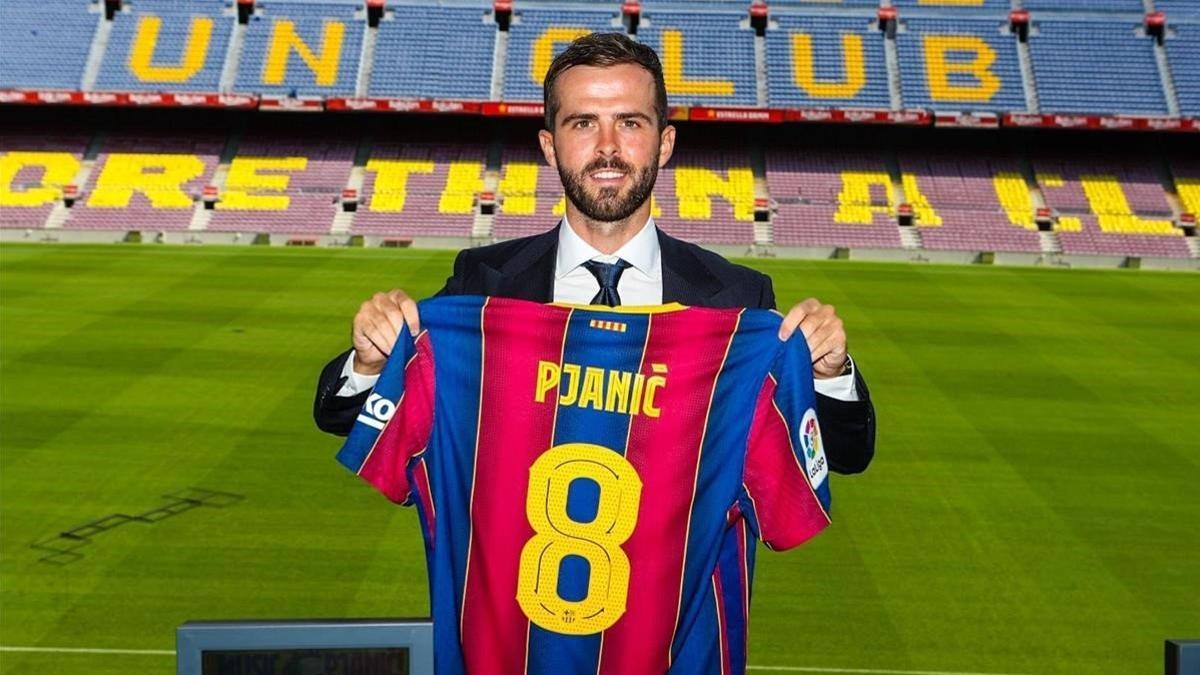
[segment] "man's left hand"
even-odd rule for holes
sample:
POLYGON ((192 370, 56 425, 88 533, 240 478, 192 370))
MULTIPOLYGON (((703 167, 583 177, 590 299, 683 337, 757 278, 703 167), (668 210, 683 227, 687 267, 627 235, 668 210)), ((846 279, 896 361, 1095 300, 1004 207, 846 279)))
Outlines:
POLYGON ((834 306, 823 304, 813 297, 794 305, 785 316, 779 331, 779 338, 786 342, 798 327, 806 339, 813 361, 813 374, 815 378, 824 379, 842 376, 847 359, 847 341, 842 320, 838 317, 834 306))

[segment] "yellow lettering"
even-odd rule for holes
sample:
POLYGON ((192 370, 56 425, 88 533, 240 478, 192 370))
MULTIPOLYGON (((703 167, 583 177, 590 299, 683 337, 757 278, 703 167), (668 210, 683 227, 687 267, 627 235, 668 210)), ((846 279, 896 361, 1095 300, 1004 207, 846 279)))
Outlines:
POLYGON ((214 23, 212 19, 207 17, 191 17, 186 42, 178 63, 171 65, 157 65, 153 63, 162 21, 160 17, 145 14, 139 20, 128 61, 129 70, 142 82, 186 82, 203 68, 206 60, 214 23))
POLYGON ((484 185, 482 175, 484 164, 477 162, 457 161, 450 163, 445 187, 439 200, 438 209, 439 213, 450 214, 468 214, 474 212, 475 197, 484 185))
POLYGON ((530 69, 530 76, 532 81, 539 86, 543 85, 546 73, 547 73, 555 55, 555 47, 561 44, 568 44, 578 38, 590 34, 592 30, 582 27, 551 27, 546 30, 534 40, 531 48, 530 69))
POLYGON ((537 382, 535 390, 535 402, 540 403, 545 402, 547 392, 557 387, 561 374, 559 365, 553 362, 541 360, 538 365, 537 382))
POLYGON ((584 371, 584 378, 581 392, 578 402, 578 407, 591 407, 597 410, 602 409, 603 393, 604 369, 593 367, 587 367, 584 371))
POLYGON ((571 405, 575 403, 578 397, 581 381, 581 367, 576 364, 563 364, 562 369, 561 368, 563 377, 570 376, 568 385, 565 393, 561 394, 558 402, 562 405, 571 405))
POLYGON ((320 54, 315 54, 306 42, 297 34, 294 22, 280 19, 273 24, 262 76, 263 84, 282 85, 285 80, 289 54, 293 51, 299 56, 314 74, 316 84, 320 86, 331 86, 336 83, 338 67, 340 61, 345 25, 337 21, 325 21, 321 39, 320 54))
POLYGON ((926 75, 931 98, 936 101, 970 101, 985 102, 990 100, 1001 87, 1001 80, 988 69, 997 59, 996 53, 982 38, 971 36, 925 35, 923 39, 926 75), (949 76, 955 73, 969 75, 977 81, 976 85, 952 84, 949 76), (967 62, 952 62, 946 57, 952 53, 973 53, 972 61, 967 62))
POLYGON ((626 413, 628 409, 628 397, 633 374, 629 372, 611 371, 609 378, 605 410, 611 412, 626 413))
POLYGON ((654 405, 654 397, 658 389, 666 385, 665 377, 660 375, 655 375, 648 378, 646 382, 645 394, 642 407, 643 412, 649 417, 656 418, 660 416, 661 410, 654 405))
POLYGON ((985 6, 985 0, 919 0, 918 4, 924 6, 968 6, 981 7, 985 6))
POLYGON ((915 174, 905 173, 902 176, 902 184, 904 188, 906 200, 913 208, 916 223, 920 226, 940 226, 944 223, 927 198, 920 189, 915 174))
POLYGON ((679 217, 685 219, 710 220, 712 209, 711 196, 716 195, 722 197, 733 206, 734 218, 738 220, 749 221, 753 220, 754 199, 753 176, 751 168, 731 168, 726 178, 722 178, 718 173, 708 168, 696 167, 678 167, 675 171, 675 189, 679 202, 679 217))
POLYGON ((643 389, 645 385, 645 376, 641 373, 636 373, 633 379, 633 390, 630 397, 629 408, 629 413, 634 416, 638 415, 642 406, 642 399, 643 389))
POLYGON ((728 80, 689 80, 685 78, 683 58, 683 33, 678 30, 662 30, 661 58, 665 83, 668 93, 675 94, 730 96, 734 95, 734 83, 728 80))
MULTIPOLYGON (((1069 232, 1078 232, 1082 230, 1082 222, 1078 217, 1070 216, 1059 216, 1054 229, 1058 231, 1069 232)), ((1060 175, 1054 174, 1038 174, 1037 176, 1038 183, 1044 188, 1052 188, 1056 189, 1061 188, 1066 184, 1060 175)))
POLYGON ((816 81, 814 65, 812 38, 808 34, 797 33, 792 35, 793 82, 813 98, 836 99, 848 99, 858 94, 866 84, 866 73, 862 37, 854 34, 842 34, 842 58, 844 78, 841 82, 816 81))
POLYGON ((894 189, 890 176, 884 171, 847 171, 841 173, 842 189, 838 196, 839 207, 834 216, 834 222, 845 224, 872 224, 876 213, 893 215, 894 189), (879 204, 872 198, 871 187, 882 187, 886 196, 886 204, 879 204))
POLYGON ((511 215, 533 215, 536 211, 536 192, 538 173, 540 169, 539 164, 531 162, 512 162, 505 165, 503 175, 499 183, 498 189, 503 198, 500 208, 500 212, 511 215))
POLYGON ((1179 197, 1184 207, 1184 211, 1193 214, 1200 214, 1200 178, 1194 177, 1177 177, 1175 182, 1179 197))
POLYGON ((1127 197, 1116 176, 1108 175, 1083 175, 1080 180, 1092 211, 1097 217, 1098 224, 1101 230, 1107 232, 1130 234, 1167 235, 1183 235, 1182 230, 1176 228, 1170 220, 1158 220, 1144 219, 1134 214, 1128 203, 1127 197))
POLYGON ((1034 208, 1032 198, 1024 177, 1018 172, 999 172, 993 176, 993 186, 998 199, 1007 216, 1010 223, 1028 230, 1038 230, 1034 217, 1034 208))
POLYGON ((35 207, 53 203, 59 199, 62 187, 70 183, 80 167, 80 162, 68 152, 10 152, 0 156, 0 206, 9 207, 35 207), (27 182, 17 183, 18 175, 26 168, 36 168, 42 170, 36 186, 26 187, 27 182))
POLYGON ((425 174, 432 173, 434 169, 434 162, 427 160, 369 160, 365 168, 376 173, 368 210, 375 212, 402 212, 406 203, 407 183, 410 174, 425 174))
POLYGON ((194 207, 193 199, 183 189, 182 184, 200 176, 205 170, 203 162, 197 157, 190 155, 178 155, 114 153, 109 155, 87 202, 88 208, 124 208, 128 206, 134 192, 140 192, 148 199, 154 208, 168 208, 184 209, 194 207))
POLYGON ((290 197, 285 194, 262 195, 260 191, 285 192, 290 182, 290 173, 264 174, 259 171, 272 171, 289 172, 303 170, 307 167, 307 157, 287 157, 277 158, 255 157, 235 157, 230 165, 221 199, 217 205, 217 209, 230 210, 286 210, 290 204, 290 197))

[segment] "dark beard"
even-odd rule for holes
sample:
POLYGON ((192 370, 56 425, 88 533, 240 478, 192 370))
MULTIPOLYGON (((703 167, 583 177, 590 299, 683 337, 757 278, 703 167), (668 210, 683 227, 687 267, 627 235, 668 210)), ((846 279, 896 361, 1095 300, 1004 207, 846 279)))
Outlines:
POLYGON ((650 198, 657 178, 658 160, 656 155, 648 165, 639 171, 635 171, 631 165, 616 157, 608 160, 598 159, 590 163, 577 173, 568 172, 560 163, 558 170, 567 198, 589 219, 596 222, 619 222, 627 219, 650 198), (601 189, 598 196, 594 198, 585 189, 584 182, 587 175, 603 169, 614 169, 624 172, 635 180, 624 198, 620 197, 619 188, 607 187, 601 189))

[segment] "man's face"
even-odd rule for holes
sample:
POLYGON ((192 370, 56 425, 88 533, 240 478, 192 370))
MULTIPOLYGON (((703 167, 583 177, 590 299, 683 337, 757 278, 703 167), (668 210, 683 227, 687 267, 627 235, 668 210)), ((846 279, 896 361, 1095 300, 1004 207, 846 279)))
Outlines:
POLYGON ((624 64, 610 67, 575 66, 563 72, 554 85, 559 106, 553 133, 542 131, 539 136, 547 161, 557 169, 569 200, 590 222, 623 222, 648 203, 659 169, 670 157, 674 140, 674 127, 659 132, 654 105, 654 81, 650 73, 636 64, 624 64))

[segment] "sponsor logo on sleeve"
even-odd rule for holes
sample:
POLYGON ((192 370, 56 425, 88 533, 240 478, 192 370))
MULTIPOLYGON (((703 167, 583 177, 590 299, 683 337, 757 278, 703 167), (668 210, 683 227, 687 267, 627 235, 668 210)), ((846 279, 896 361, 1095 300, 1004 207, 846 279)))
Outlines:
POLYGON ((826 479, 828 472, 828 467, 815 410, 810 407, 805 413, 801 423, 800 441, 802 448, 807 475, 811 485, 816 488, 826 479))
POLYGON ((381 431, 394 414, 396 409, 396 403, 376 393, 372 392, 357 419, 360 422, 381 431))

